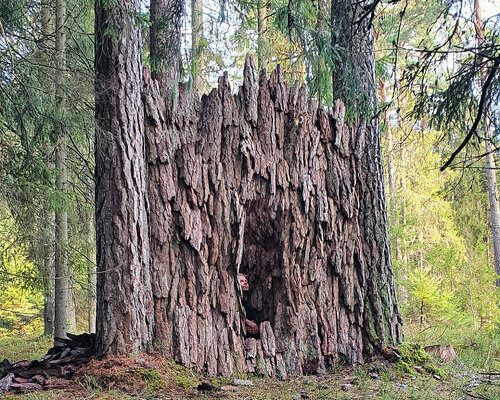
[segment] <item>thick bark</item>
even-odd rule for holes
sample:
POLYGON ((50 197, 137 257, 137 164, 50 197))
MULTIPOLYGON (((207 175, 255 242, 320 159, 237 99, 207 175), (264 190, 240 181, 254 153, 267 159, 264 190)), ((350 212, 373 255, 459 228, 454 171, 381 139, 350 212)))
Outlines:
POLYGON ((96 139, 95 150, 97 266, 98 270, 96 347, 99 355, 111 354, 120 355, 151 350, 152 315, 151 280, 149 274, 149 247, 143 129, 143 108, 141 100, 142 75, 141 54, 141 30, 136 21, 136 13, 140 5, 140 0, 119 0, 111 2, 98 0, 95 7, 96 23, 95 27, 96 37, 95 59, 96 81, 96 139))
POLYGON ((353 256, 358 259, 353 266, 357 274, 366 277, 366 283, 362 285, 365 301, 359 312, 362 318, 363 341, 371 347, 389 341, 398 341, 402 339, 401 324, 395 293, 389 247, 387 214, 383 181, 383 173, 378 119, 371 116, 376 115, 376 83, 375 79, 373 10, 369 11, 374 2, 364 1, 344 0, 339 2, 332 2, 332 46, 339 49, 342 59, 335 63, 333 78, 333 90, 334 98, 347 104, 357 125, 354 140, 355 175, 361 184, 354 191, 355 196, 359 198, 357 225, 359 229, 356 249, 353 256))
MULTIPOLYGON (((67 192, 67 167, 66 163, 67 155, 65 116, 65 95, 63 87, 65 81, 66 59, 66 5, 65 0, 56 0, 56 33, 55 37, 56 63, 55 73, 57 114, 55 125, 56 135, 56 154, 55 165, 57 173, 56 188, 62 196, 67 192)), ((56 338, 65 338, 67 332, 71 331, 73 327, 71 315, 72 301, 72 288, 69 276, 67 242, 68 244, 68 216, 65 204, 55 211, 55 306, 54 333, 56 338)))
POLYGON ((150 5, 150 16, 151 20, 150 35, 150 55, 153 77, 158 81, 162 95, 166 97, 169 101, 176 102, 177 92, 177 84, 180 78, 181 58, 181 38, 182 16, 184 8, 184 0, 151 0, 150 5))
POLYGON ((203 27, 203 0, 191 0, 191 11, 192 15, 191 24, 192 38, 191 61, 191 72, 192 86, 193 90, 201 94, 203 90, 203 82, 201 73, 202 61, 202 53, 203 27))
MULTIPOLYGON (((487 183, 490 207, 490 221, 494 254, 494 269, 498 276, 496 280, 496 286, 500 288, 500 208, 496 174, 496 167, 494 157, 495 150, 491 140, 491 128, 489 110, 489 105, 485 109, 483 119, 483 129, 485 140, 485 146, 486 160, 485 171, 487 179, 487 183)), ((480 49, 484 46, 484 40, 483 23, 481 17, 481 9, 479 0, 475 0, 475 25, 477 42, 480 49)), ((481 84, 484 85, 488 72, 485 64, 481 69, 481 84)))
POLYGON ((166 119, 165 104, 154 81, 145 73, 146 140, 148 159, 148 191, 150 207, 151 258, 155 322, 154 335, 156 348, 185 365, 214 374, 229 375, 237 370, 282 376, 321 372, 337 357, 343 356, 350 362, 362 362, 363 358, 400 339, 400 325, 391 273, 377 131, 366 126, 344 125, 344 106, 338 101, 333 117, 308 101, 305 88, 288 88, 279 69, 273 72, 269 80, 262 73, 257 83, 253 61, 247 57, 244 75, 244 86, 233 96, 226 76, 219 81, 219 87, 194 104, 185 87, 181 86, 178 106, 171 119, 166 119), (260 339, 244 338, 246 309, 260 325, 260 339), (239 272, 247 273, 251 289, 245 311, 237 276, 239 272))
POLYGON ((358 1, 352 0, 332 1, 331 18, 332 47, 338 52, 339 57, 334 59, 333 84, 333 99, 339 99, 347 105, 349 114, 365 114, 373 111, 376 106, 376 87, 374 71, 374 33, 372 23, 372 14, 367 12, 374 3, 367 0, 358 1))

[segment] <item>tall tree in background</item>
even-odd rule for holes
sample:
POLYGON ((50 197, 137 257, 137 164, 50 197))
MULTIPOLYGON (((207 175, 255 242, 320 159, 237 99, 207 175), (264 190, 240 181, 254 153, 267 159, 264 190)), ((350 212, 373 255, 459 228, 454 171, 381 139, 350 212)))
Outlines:
POLYGON ((203 79, 201 75, 202 57, 203 49, 205 45, 203 37, 203 0, 192 0, 191 4, 191 74, 192 88, 201 95, 203 79))
POLYGON ((269 1, 267 0, 260 0, 256 2, 257 26, 257 65, 259 70, 266 69, 270 60, 270 56, 271 46, 270 42, 268 38, 268 21, 269 7, 268 9, 269 1))
MULTIPOLYGON (((494 268, 498 276, 496 280, 497 287, 500 287, 500 208, 496 174, 496 168, 494 154, 496 150, 492 140, 491 127, 492 123, 490 114, 491 98, 488 96, 482 115, 485 151, 485 169, 490 206, 490 218, 494 256, 494 268)), ((474 25, 476 33, 477 45, 480 52, 479 61, 480 65, 480 79, 481 87, 486 87, 488 78, 488 70, 483 60, 483 56, 482 52, 486 50, 484 37, 483 24, 481 16, 481 8, 479 0, 474 0, 474 6, 475 18, 474 25)))
POLYGON ((91 333, 95 333, 96 329, 96 301, 97 275, 95 245, 96 240, 95 235, 95 214, 93 208, 87 215, 88 220, 87 227, 88 228, 87 235, 87 253, 86 257, 87 265, 87 283, 88 319, 88 331, 91 333))
MULTIPOLYGON (((403 75, 404 89, 408 89, 415 102, 413 115, 426 120, 430 126, 446 133, 443 138, 453 144, 455 148, 441 168, 475 168, 475 163, 486 156, 487 189, 490 199, 490 216, 493 242, 495 271, 499 271, 499 262, 500 244, 497 237, 500 227, 497 189, 495 173, 495 139, 491 132, 491 128, 498 119, 498 109, 490 106, 500 99, 500 87, 498 83, 498 74, 500 70, 500 56, 498 42, 499 35, 497 19, 493 18, 481 21, 479 2, 468 3, 459 1, 460 7, 456 8, 453 1, 442 3, 438 2, 430 9, 436 9, 438 16, 426 35, 410 50, 406 50, 406 65, 403 75), (476 145, 483 140, 486 152, 482 154, 477 154, 476 145), (469 44, 475 41, 479 45, 475 47, 469 44), (481 126, 484 136, 478 133, 481 126), (474 16, 475 18, 469 18, 469 11, 474 16)), ((406 7, 401 14, 405 14, 406 7)))
POLYGON ((150 32, 150 42, 149 47, 150 53, 151 67, 153 76, 159 83, 161 91, 172 101, 176 102, 177 90, 177 84, 180 79, 180 74, 182 65, 181 60, 181 45, 182 41, 181 36, 182 16, 184 9, 184 0, 151 0, 150 5, 150 17, 151 21, 150 32))
MULTIPOLYGON (((56 158, 55 165, 57 173, 56 182, 56 188, 64 199, 67 191, 67 136, 65 120, 66 116, 66 104, 64 88, 66 73, 66 0, 56 0, 55 37, 55 76, 57 116, 55 124, 56 138, 56 158)), ((67 205, 63 204, 55 212, 55 308, 54 333, 56 338, 65 338, 67 332, 74 330, 74 321, 72 324, 72 315, 73 305, 70 275, 70 270, 68 264, 68 220, 67 205)))
MULTIPOLYGON (((98 273, 97 340, 97 351, 99 355, 108 354, 121 355, 151 350, 153 321, 152 316, 152 291, 149 270, 150 256, 146 188, 146 166, 144 154, 142 87, 141 30, 137 23, 136 14, 140 6, 140 0, 122 0, 114 1, 98 0, 95 4, 95 66, 96 78, 95 89, 96 103, 95 107, 96 129, 95 158, 97 266, 98 273)), ((159 37, 159 43, 165 44, 165 37, 159 37)))
MULTIPOLYGON (((44 297, 44 335, 54 336, 55 290, 55 255, 54 253, 55 237, 54 233, 55 217, 54 211, 50 209, 48 200, 44 199, 42 218, 44 221, 42 228, 43 267, 42 270, 47 279, 45 284, 44 297)), ((46 65, 50 65, 54 42, 50 36, 54 34, 53 11, 53 5, 51 0, 43 0, 41 3, 41 22, 42 26, 41 30, 42 38, 40 42, 42 58, 46 65)), ((51 157, 52 146, 50 141, 47 137, 42 146, 43 160, 48 170, 52 170, 54 167, 51 157)), ((49 82, 50 89, 49 94, 53 89, 53 83, 49 82)))

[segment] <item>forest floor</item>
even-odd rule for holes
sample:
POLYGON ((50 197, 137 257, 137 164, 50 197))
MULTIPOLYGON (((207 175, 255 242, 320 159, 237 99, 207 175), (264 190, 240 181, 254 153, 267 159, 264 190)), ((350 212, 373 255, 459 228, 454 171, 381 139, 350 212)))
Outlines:
MULTIPOLYGON (((381 362, 353 367, 338 365, 326 374, 283 380, 269 379, 253 376, 237 376, 241 380, 249 380, 252 384, 247 386, 234 384, 235 377, 229 378, 220 377, 211 379, 195 373, 168 360, 146 356, 97 361, 92 361, 77 372, 70 385, 64 389, 4 396, 8 400, 99 399, 115 400, 122 399, 142 399, 146 400, 167 399, 245 399, 249 400, 354 399, 500 399, 500 371, 496 368, 500 359, 497 344, 489 346, 484 356, 493 361, 488 364, 489 371, 479 368, 470 355, 478 356, 483 350, 480 345, 475 348, 457 349, 458 358, 448 364, 434 358, 420 362, 418 355, 407 362, 392 364, 381 362)), ((7 358, 11 360, 30 359, 41 357, 50 345, 50 339, 37 337, 0 338, 0 359, 7 358)))

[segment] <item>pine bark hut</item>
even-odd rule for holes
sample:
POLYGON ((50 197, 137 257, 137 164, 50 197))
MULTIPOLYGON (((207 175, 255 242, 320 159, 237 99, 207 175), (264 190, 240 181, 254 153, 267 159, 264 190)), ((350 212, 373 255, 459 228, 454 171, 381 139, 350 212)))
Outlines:
MULTIPOLYGON (((98 284, 98 306, 97 345, 99 354, 121 355, 139 351, 157 350, 185 365, 215 376, 247 371, 282 377, 322 372, 341 355, 349 362, 356 363, 401 339, 399 316, 391 274, 377 126, 360 119, 357 124, 345 124, 345 107, 339 97, 332 116, 308 100, 306 87, 288 87, 278 67, 268 79, 264 71, 257 80, 253 59, 246 58, 243 86, 233 95, 226 75, 219 80, 219 86, 203 97, 192 96, 186 84, 180 84, 175 105, 165 95, 164 81, 155 79, 147 69, 141 74, 140 55, 141 36, 133 15, 139 1, 123 0, 104 6, 103 0, 96 2, 96 205, 98 284), (260 326, 260 338, 244 338, 247 309, 260 326), (247 274, 251 290, 244 308, 238 273, 247 274)), ((373 54, 369 49, 359 55, 370 57, 365 64, 373 68, 373 54)))
POLYGON ((264 72, 256 81, 253 59, 247 57, 244 73, 244 85, 233 95, 226 76, 219 79, 219 87, 194 103, 185 85, 180 85, 178 105, 170 120, 157 84, 146 71, 144 93, 150 217, 151 259, 155 323, 153 334, 155 347, 179 362, 214 375, 245 371, 282 376, 322 372, 336 357, 343 356, 350 362, 362 362, 363 358, 400 339, 400 324, 389 261, 385 209, 380 171, 378 136, 344 124, 344 107, 339 100, 333 116, 308 101, 305 87, 289 87, 283 82, 281 69, 274 70, 268 80, 264 72), (257 312, 261 339, 245 338, 245 311, 237 276, 240 272, 248 274, 251 288, 249 305, 257 312))

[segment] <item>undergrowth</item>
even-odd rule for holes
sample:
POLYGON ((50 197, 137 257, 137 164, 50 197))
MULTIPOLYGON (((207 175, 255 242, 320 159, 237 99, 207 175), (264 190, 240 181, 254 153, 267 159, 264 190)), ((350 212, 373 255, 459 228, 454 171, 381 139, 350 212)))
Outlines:
MULTIPOLYGON (((4 397, 9 400, 101 399, 106 400, 138 399, 149 400, 164 398, 213 400, 218 398, 233 399, 273 400, 380 399, 384 400, 397 399, 462 399, 477 396, 482 399, 493 400, 500 398, 500 386, 481 384, 473 387, 469 385, 477 371, 491 371, 498 367, 500 359, 500 335, 493 330, 440 333, 438 338, 429 328, 427 332, 407 333, 407 341, 397 347, 397 351, 401 358, 395 365, 381 362, 352 367, 341 363, 326 374, 285 380, 270 379, 244 374, 238 377, 251 380, 255 385, 246 387, 239 387, 237 392, 221 391, 221 387, 233 384, 233 377, 207 378, 162 357, 139 356, 92 363, 75 377, 75 386, 67 391, 51 391, 4 397), (424 345, 439 344, 453 344, 458 357, 456 361, 445 364, 424 352, 424 345), (196 388, 202 380, 211 382, 215 390, 209 391, 200 391, 196 388), (346 377, 352 378, 353 386, 346 391, 343 387, 346 377), (418 337, 419 341, 412 342, 418 337)), ((0 354, 12 361, 37 358, 45 353, 52 343, 48 337, 22 337, 0 338, 0 354)))

